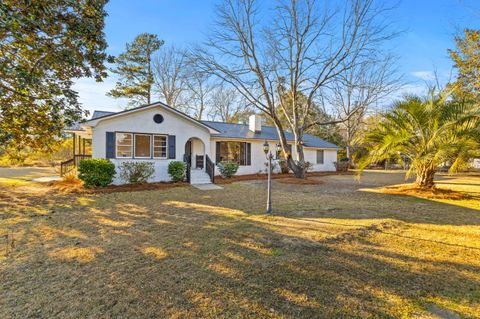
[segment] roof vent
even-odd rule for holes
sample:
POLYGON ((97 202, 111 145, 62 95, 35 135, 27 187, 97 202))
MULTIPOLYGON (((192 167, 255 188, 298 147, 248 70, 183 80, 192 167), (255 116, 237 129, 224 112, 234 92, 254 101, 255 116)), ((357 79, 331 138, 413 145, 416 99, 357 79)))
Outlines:
POLYGON ((249 130, 253 132, 257 133, 261 132, 262 119, 260 115, 254 114, 249 117, 249 130))

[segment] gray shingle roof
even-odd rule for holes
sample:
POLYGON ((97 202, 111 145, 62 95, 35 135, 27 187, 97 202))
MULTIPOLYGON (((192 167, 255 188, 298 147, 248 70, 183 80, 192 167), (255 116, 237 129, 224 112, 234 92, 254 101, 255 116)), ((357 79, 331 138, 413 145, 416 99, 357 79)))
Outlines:
MULTIPOLYGON (((211 134, 216 137, 250 139, 271 140, 278 140, 278 134, 275 127, 271 126, 262 126, 261 132, 257 133, 250 131, 248 125, 210 121, 201 121, 204 123, 220 132, 220 134, 211 134)), ((305 147, 324 148, 339 148, 339 147, 320 138, 309 134, 304 134, 303 139, 305 147)), ((286 132, 286 137, 288 141, 294 141, 294 136, 291 132, 286 132)))
MULTIPOLYGON (((92 118, 91 116, 90 120, 100 117, 101 117, 112 114, 116 113, 115 112, 103 111, 95 110, 93 113, 92 118)), ((85 131, 80 127, 80 123, 82 122, 75 122, 74 124, 70 126, 65 128, 66 131, 85 131)))
POLYGON ((92 115, 91 120, 97 118, 116 113, 117 112, 103 111, 95 110, 92 115))

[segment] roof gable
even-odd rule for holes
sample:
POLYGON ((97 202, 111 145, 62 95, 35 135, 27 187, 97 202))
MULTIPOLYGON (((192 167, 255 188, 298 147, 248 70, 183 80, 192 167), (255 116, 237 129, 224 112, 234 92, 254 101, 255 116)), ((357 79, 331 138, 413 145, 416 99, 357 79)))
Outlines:
POLYGON ((134 108, 118 112, 94 111, 91 119, 80 123, 80 126, 95 126, 100 120, 108 119, 119 116, 127 115, 131 113, 142 111, 150 108, 159 107, 163 108, 177 115, 194 123, 207 129, 212 133, 218 133, 216 129, 206 124, 201 121, 195 119, 186 114, 167 105, 161 102, 155 102, 155 103, 144 105, 134 108))

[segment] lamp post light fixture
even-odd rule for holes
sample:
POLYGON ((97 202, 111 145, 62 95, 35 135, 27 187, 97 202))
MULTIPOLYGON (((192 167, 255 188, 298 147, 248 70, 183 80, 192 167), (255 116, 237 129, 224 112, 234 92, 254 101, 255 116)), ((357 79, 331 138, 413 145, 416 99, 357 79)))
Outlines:
MULTIPOLYGON (((268 165, 267 169, 268 173, 267 188, 267 207, 266 211, 267 215, 272 213, 272 209, 271 188, 271 171, 273 155, 270 151, 270 147, 268 142, 266 140, 263 145, 263 149, 265 154, 268 161, 268 165)), ((277 143, 275 150, 277 153, 281 150, 281 146, 277 143)))

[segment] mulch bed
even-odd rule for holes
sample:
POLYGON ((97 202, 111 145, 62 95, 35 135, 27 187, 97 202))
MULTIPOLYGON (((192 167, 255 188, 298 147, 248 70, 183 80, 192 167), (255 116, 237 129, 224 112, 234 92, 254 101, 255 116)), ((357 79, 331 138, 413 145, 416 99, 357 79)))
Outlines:
MULTIPOLYGON (((303 184, 307 185, 320 184, 320 181, 309 180, 308 177, 316 177, 336 175, 353 175, 355 172, 311 172, 307 174, 307 179, 302 180, 294 177, 293 174, 283 174, 285 173, 272 174, 272 179, 281 179, 281 182, 292 184, 303 184), (283 179, 288 179, 284 182, 283 179)), ((268 176, 267 174, 251 174, 245 175, 235 176, 231 178, 224 178, 220 176, 215 176, 215 184, 229 184, 235 182, 241 181, 260 180, 266 180, 268 176)))
POLYGON ((417 188, 412 185, 403 185, 401 186, 393 186, 387 187, 380 189, 381 193, 397 195, 407 195, 412 196, 429 199, 435 199, 458 200, 462 200, 469 199, 471 196, 462 192, 446 189, 437 188, 427 189, 423 189, 417 188))

